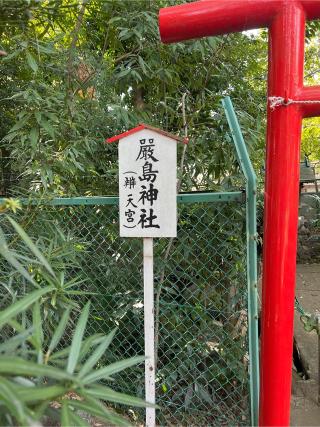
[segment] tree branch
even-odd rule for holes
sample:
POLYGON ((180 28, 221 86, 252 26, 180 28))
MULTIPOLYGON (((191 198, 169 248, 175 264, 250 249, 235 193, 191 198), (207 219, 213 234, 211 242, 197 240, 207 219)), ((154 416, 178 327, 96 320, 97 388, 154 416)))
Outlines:
POLYGON ((77 43, 79 35, 80 30, 82 25, 86 6, 89 0, 83 0, 77 19, 74 30, 73 30, 71 34, 72 36, 71 45, 70 45, 68 58, 67 65, 67 89, 68 97, 73 94, 72 93, 71 87, 73 75, 74 69, 73 63, 74 57, 74 53, 77 43))

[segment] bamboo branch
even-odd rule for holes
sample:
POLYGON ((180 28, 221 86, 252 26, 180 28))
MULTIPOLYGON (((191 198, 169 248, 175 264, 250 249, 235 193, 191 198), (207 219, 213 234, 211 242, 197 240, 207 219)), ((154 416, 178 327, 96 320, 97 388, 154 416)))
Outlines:
MULTIPOLYGON (((160 299, 163 287, 165 276, 165 264, 164 265, 160 277, 158 288, 156 293, 155 310, 155 369, 157 368, 158 356, 159 334, 159 327, 160 303, 160 299)), ((177 182, 177 193, 179 193, 181 187, 183 176, 184 166, 186 155, 187 144, 184 144, 181 158, 180 162, 179 175, 180 175, 177 182)), ((184 137, 187 138, 188 136, 188 128, 186 118, 186 107, 185 102, 187 94, 188 93, 184 93, 182 97, 182 111, 183 121, 184 137)), ((173 244, 174 238, 170 238, 169 242, 164 255, 164 263, 168 260, 173 244)))
POLYGON ((73 65, 74 56, 74 52, 76 47, 79 36, 79 33, 83 22, 86 6, 89 0, 83 0, 81 6, 74 29, 71 33, 72 37, 67 64, 67 93, 69 98, 72 94, 71 86, 74 68, 73 65))

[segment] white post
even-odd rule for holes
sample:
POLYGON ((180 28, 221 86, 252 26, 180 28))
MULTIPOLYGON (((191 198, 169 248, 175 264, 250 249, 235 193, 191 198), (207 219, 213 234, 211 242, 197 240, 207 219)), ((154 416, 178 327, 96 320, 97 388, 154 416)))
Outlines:
MULTIPOLYGON (((145 367, 145 393, 146 401, 155 404, 155 369, 154 326, 154 292, 153 269, 153 238, 143 238, 144 277, 144 321, 145 343, 145 354, 146 358, 145 367)), ((148 407, 146 410, 146 427, 155 427, 155 408, 148 407)))

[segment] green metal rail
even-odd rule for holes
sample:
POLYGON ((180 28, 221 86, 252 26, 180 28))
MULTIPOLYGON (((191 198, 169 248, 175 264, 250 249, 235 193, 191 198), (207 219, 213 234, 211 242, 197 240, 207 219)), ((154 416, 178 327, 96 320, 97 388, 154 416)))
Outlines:
MULTIPOLYGON (((41 198, 37 199, 31 199, 23 198, 19 199, 21 204, 36 205, 63 206, 83 206, 106 205, 118 205, 120 199, 116 196, 106 196, 102 197, 100 196, 96 197, 70 197, 69 198, 63 197, 48 199, 41 198)), ((245 196, 243 192, 219 192, 215 193, 205 192, 201 192, 197 193, 184 193, 177 195, 177 202, 182 204, 195 203, 210 203, 233 202, 243 202, 245 196)), ((0 204, 4 202, 5 198, 0 198, 0 204)))
POLYGON ((238 121, 230 97, 225 97, 222 102, 228 122, 236 149, 237 158, 246 180, 246 207, 247 213, 246 217, 247 237, 247 268, 248 290, 248 315, 250 366, 251 409, 252 425, 258 426, 259 396, 259 356, 258 333, 258 315, 257 292, 257 237, 256 214, 256 206, 257 178, 251 163, 238 121))

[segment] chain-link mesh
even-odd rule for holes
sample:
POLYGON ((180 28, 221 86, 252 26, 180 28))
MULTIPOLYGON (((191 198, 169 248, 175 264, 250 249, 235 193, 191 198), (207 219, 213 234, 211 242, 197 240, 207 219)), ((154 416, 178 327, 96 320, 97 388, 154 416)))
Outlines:
MULTIPOLYGON (((218 203, 201 203, 179 204, 178 238, 173 241, 171 251, 167 251, 169 239, 155 239, 155 282, 156 322, 159 326, 156 341, 158 345, 156 385, 157 402, 161 408, 157 411, 158 423, 162 425, 250 425, 249 402, 248 346, 245 222, 245 205, 238 202, 218 203)), ((50 206, 25 206, 22 213, 16 215, 17 219, 46 255, 55 270, 61 272, 61 308, 70 299, 81 305, 88 299, 92 300, 89 333, 101 332, 106 333, 116 326, 118 330, 111 348, 106 357, 109 362, 144 353, 142 257, 142 239, 119 238, 118 223, 118 206, 110 205, 50 206)), ((124 392, 144 397, 144 371, 141 365, 117 375, 114 387, 124 392)), ((10 280, 10 286, 18 292, 19 276, 3 265, 2 272, 2 281, 10 280)), ((11 247, 19 251, 19 238, 15 235, 10 236, 8 225, 4 219, 1 224, 5 230, 11 247)), ((134 422, 143 421, 143 411, 133 410, 129 413, 134 422)))

